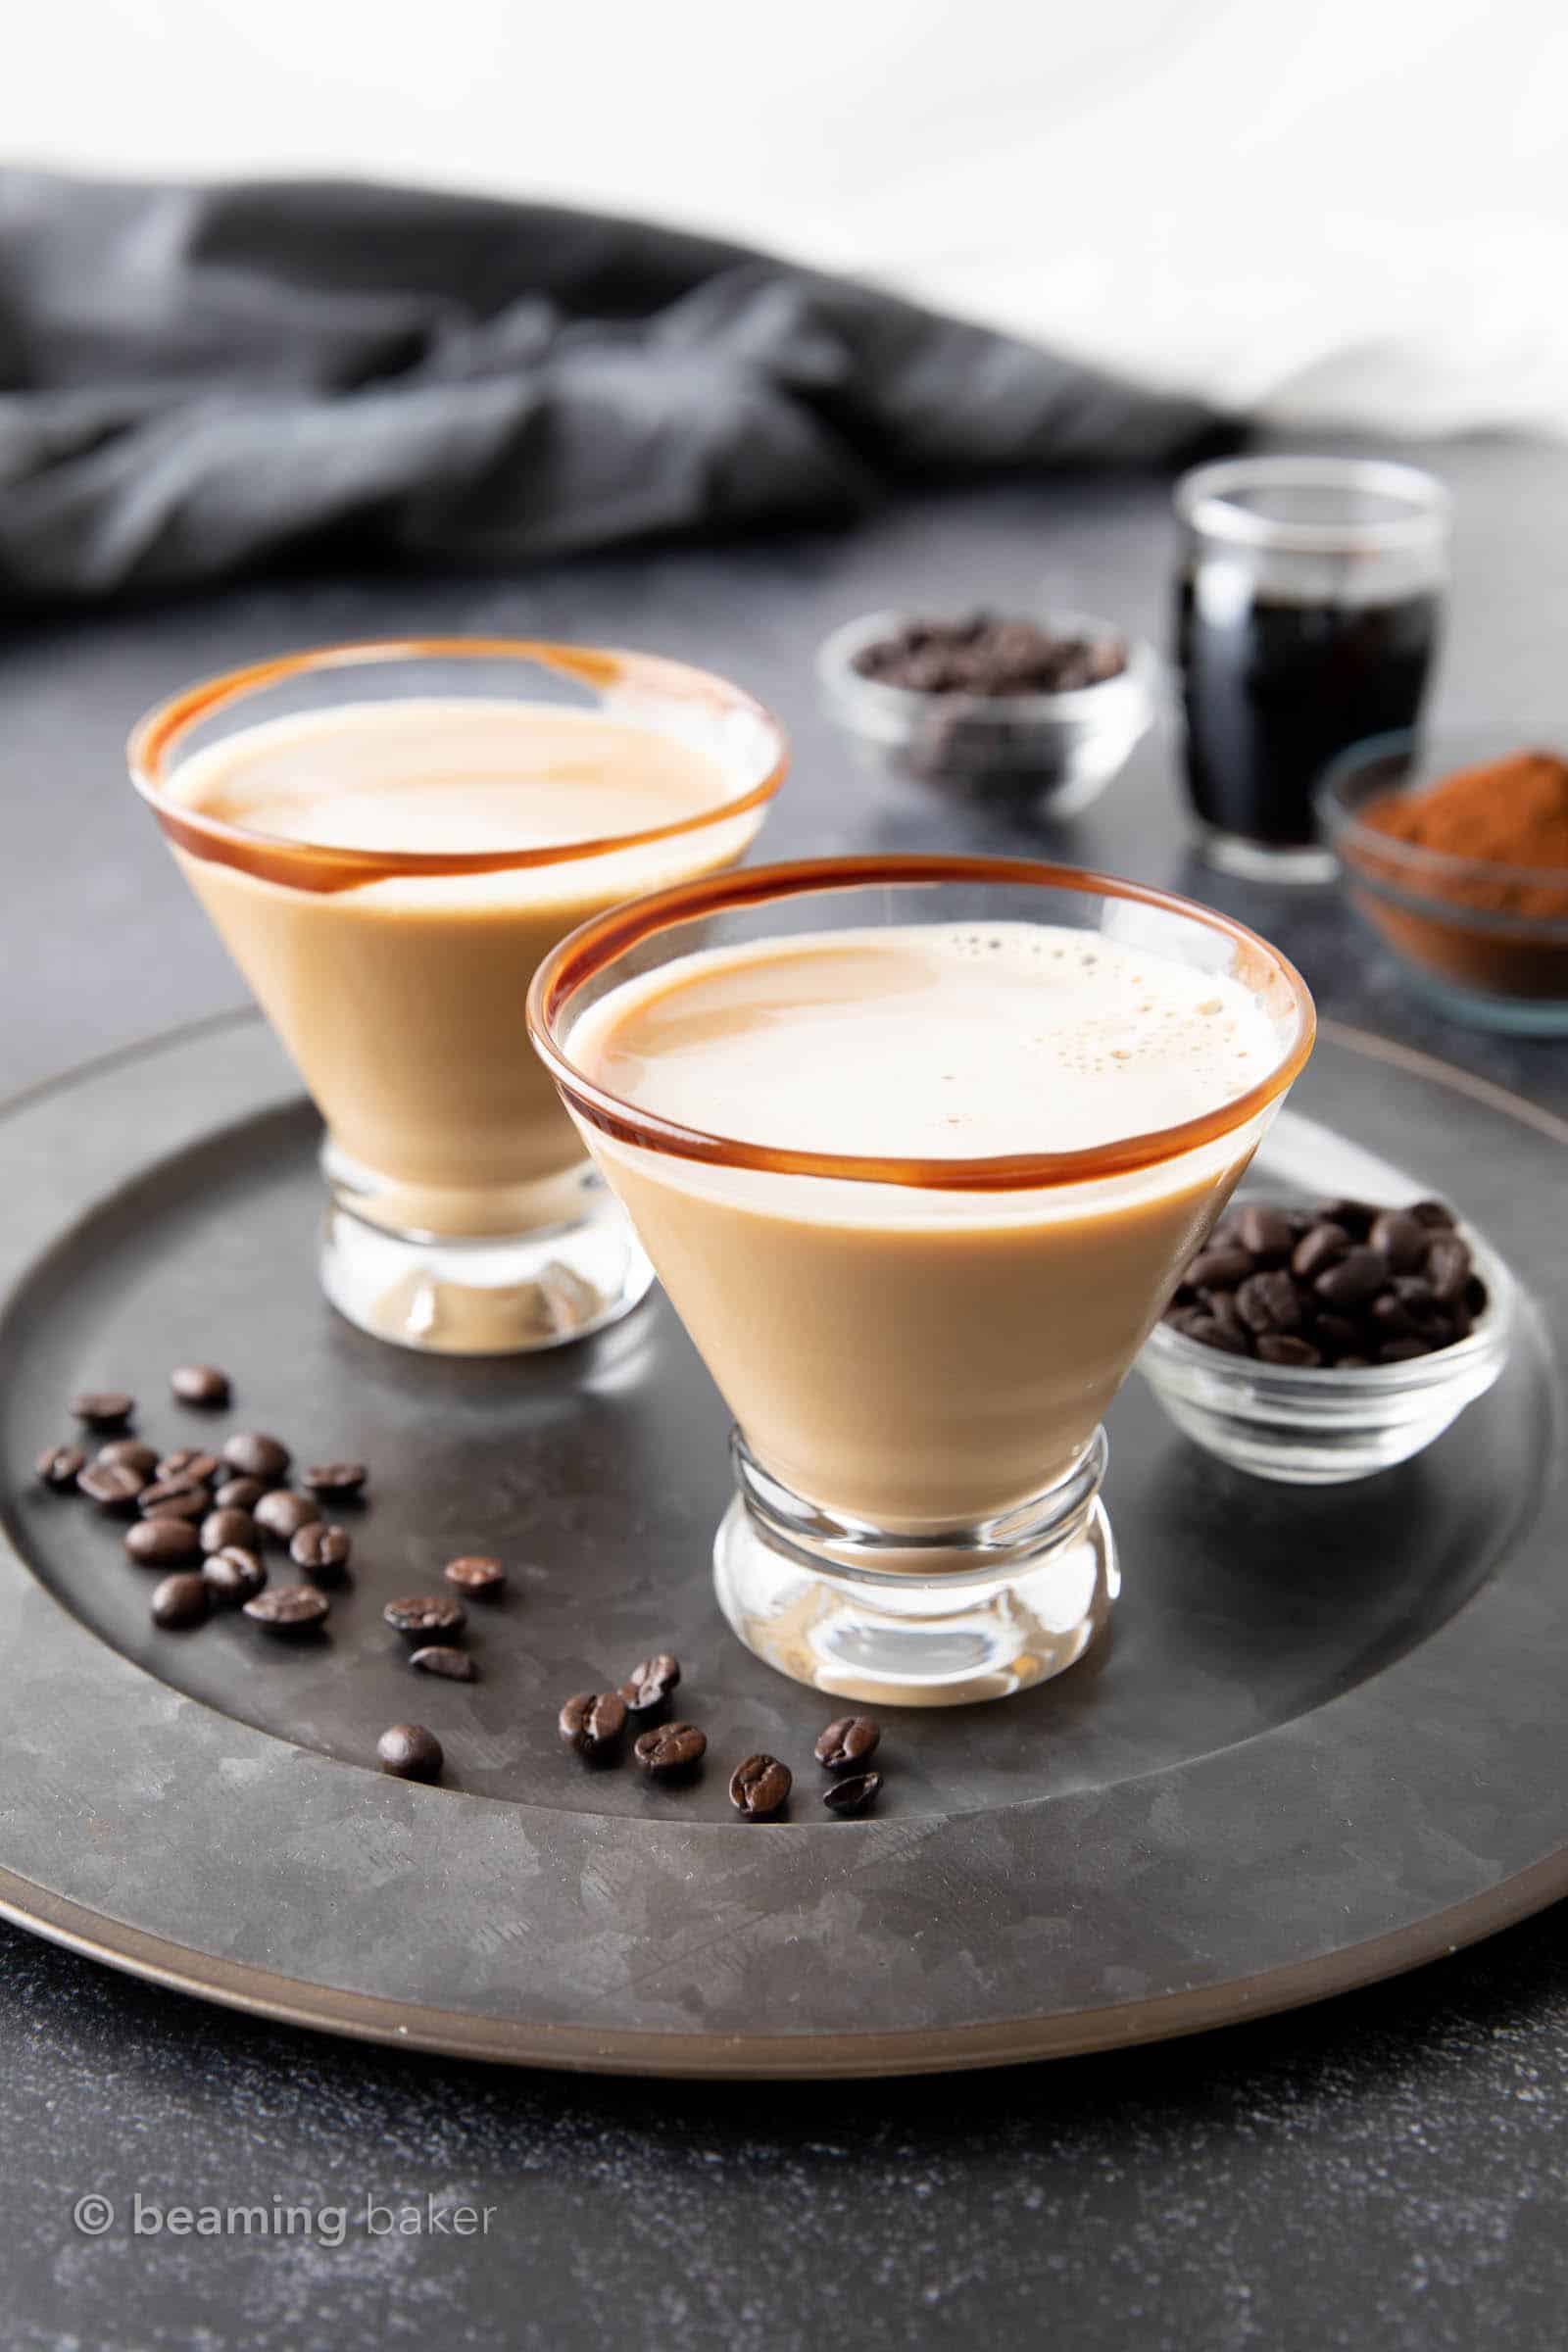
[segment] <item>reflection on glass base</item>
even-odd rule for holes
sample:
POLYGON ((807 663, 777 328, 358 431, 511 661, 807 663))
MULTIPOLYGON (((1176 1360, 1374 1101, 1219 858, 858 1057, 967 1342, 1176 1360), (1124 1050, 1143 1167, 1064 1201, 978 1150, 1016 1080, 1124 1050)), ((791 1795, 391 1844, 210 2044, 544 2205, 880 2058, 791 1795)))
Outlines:
POLYGON ((487 1355, 538 1351, 587 1337, 628 1314, 653 1284, 653 1271, 624 1213, 595 1177, 584 1175, 577 1218, 518 1235, 457 1241, 398 1234, 364 1219, 335 1192, 328 1198, 318 1260, 321 1284, 328 1299, 350 1322, 375 1337, 415 1350, 461 1355, 487 1355))
POLYGON ((1221 870, 1253 881, 1295 884, 1317 884, 1334 880, 1339 864, 1332 850, 1318 845, 1273 846, 1199 823, 1196 828, 1198 850, 1206 862, 1221 870))
POLYGON ((761 1472, 738 1436, 735 1443, 742 1483, 714 1538, 714 1576, 718 1603, 741 1642, 777 1670, 823 1692, 875 1705, 950 1706, 1007 1695, 1063 1673, 1083 1656, 1105 1625, 1121 1586, 1113 1537, 1097 1493, 1105 1460, 1102 1432, 1070 1477, 1023 1515, 921 1542, 880 1538, 867 1527, 832 1526, 804 1503, 787 1516, 775 1507, 785 1492, 761 1472), (889 1566, 856 1565, 881 1556, 889 1566))

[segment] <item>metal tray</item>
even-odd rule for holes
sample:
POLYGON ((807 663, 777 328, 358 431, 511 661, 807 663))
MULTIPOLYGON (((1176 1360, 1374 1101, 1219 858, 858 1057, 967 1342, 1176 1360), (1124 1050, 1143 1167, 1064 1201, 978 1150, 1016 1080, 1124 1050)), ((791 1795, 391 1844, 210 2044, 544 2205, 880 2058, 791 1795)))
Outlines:
MULTIPOLYGON (((1533 1300, 1504 1379, 1422 1458, 1353 1489, 1262 1486, 1195 1451, 1134 1380, 1113 1408, 1108 1493, 1127 1581, 1110 1639, 1064 1679, 1003 1704, 888 1718, 884 1810, 859 1824, 822 1811, 809 1747, 829 1709, 742 1651, 712 1605, 708 1548, 728 1490, 724 1411, 662 1297, 596 1343, 529 1362, 417 1358, 379 1346, 338 1321, 314 1289, 317 1123, 266 1031, 249 1016, 179 1033, 20 1099, 2 1118, 1 1544, 0 1911, 107 1961, 231 2005, 368 2037, 515 2062, 687 2075, 854 2075, 974 2066, 1154 2038, 1326 1995, 1445 1952, 1568 1892, 1568 1743, 1562 1736, 1561 1662, 1568 1611, 1555 1448, 1568 1274, 1560 1240, 1566 1127, 1496 1090, 1377 1040, 1329 1031, 1292 1103, 1453 1198, 1506 1250, 1533 1300), (129 1387, 146 1434, 185 1444, 216 1426, 168 1396, 167 1369, 193 1356, 224 1362, 237 1381, 229 1426, 274 1428, 304 1452, 368 1458, 372 1499, 355 1519, 356 1573, 319 1646, 293 1651, 227 1618, 187 1636, 156 1632, 114 1525, 31 1483, 32 1457, 72 1430, 66 1400, 82 1386, 129 1387), (565 1692, 617 1678, 651 1646, 682 1655, 682 1708, 710 1734, 708 1776, 680 1794, 580 1767, 558 1745, 553 1719, 565 1692), (429 1588, 456 1550, 494 1550, 514 1565, 512 1597, 469 1615, 480 1681, 453 1686, 413 1677, 379 1611, 393 1593, 429 1588), (798 1788, 788 1822, 744 1825, 724 1795, 730 1764, 760 1746, 792 1761, 798 1788), (414 1788, 366 1768, 381 1728, 413 1716, 444 1740, 449 1785, 414 1788)), ((1273 1149, 1310 1157, 1312 1130, 1296 1120, 1273 1149)))

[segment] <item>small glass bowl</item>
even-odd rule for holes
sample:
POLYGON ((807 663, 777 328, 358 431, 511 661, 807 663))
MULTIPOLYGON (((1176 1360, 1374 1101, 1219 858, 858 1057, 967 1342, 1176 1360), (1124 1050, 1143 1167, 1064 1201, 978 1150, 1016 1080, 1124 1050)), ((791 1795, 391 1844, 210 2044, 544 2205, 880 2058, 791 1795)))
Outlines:
POLYGON ((1161 1322, 1148 1340, 1137 1364, 1166 1412, 1181 1430, 1208 1452, 1257 1477, 1293 1485, 1329 1485, 1360 1479, 1408 1459, 1435 1442, 1465 1407, 1494 1384, 1506 1357, 1516 1307, 1517 1288, 1505 1264, 1473 1230, 1459 1227, 1490 1297, 1469 1337, 1447 1348, 1405 1362, 1355 1369, 1281 1367, 1223 1353, 1161 1322))
POLYGON ((1372 738, 1342 755, 1323 776, 1317 802, 1321 824, 1340 860, 1344 887, 1353 907, 1396 956, 1412 986, 1446 1013, 1472 1024, 1518 1034, 1568 1035, 1568 870, 1511 865, 1443 854, 1411 845, 1360 821, 1365 804, 1387 794, 1420 790, 1438 779, 1531 748, 1568 745, 1568 730, 1515 728, 1420 736, 1406 730, 1372 738))
POLYGON ((868 758, 887 769, 957 791, 1038 802, 1051 815, 1069 816, 1088 807, 1124 765, 1155 716, 1160 664, 1152 647, 1102 618, 1051 611, 1034 616, 1054 635, 1114 639, 1126 648, 1126 667, 1115 676, 1086 689, 1024 695, 987 696, 920 691, 865 677, 855 666, 856 656, 871 644, 895 635, 916 615, 888 611, 861 616, 836 630, 818 650, 817 669, 826 709, 868 758))

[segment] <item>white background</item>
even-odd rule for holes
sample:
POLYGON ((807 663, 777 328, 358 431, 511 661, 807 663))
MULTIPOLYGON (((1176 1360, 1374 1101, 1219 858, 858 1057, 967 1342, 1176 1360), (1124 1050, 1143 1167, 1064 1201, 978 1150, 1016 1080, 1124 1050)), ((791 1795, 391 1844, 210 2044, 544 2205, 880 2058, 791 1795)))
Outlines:
POLYGON ((699 224, 897 284, 941 304, 1222 400, 1280 413, 1428 429, 1499 421, 1568 431, 1568 15, 1555 0, 793 0, 770 9, 751 0, 13 0, 0 74, 0 147, 7 160, 114 173, 365 173, 577 202, 699 224))

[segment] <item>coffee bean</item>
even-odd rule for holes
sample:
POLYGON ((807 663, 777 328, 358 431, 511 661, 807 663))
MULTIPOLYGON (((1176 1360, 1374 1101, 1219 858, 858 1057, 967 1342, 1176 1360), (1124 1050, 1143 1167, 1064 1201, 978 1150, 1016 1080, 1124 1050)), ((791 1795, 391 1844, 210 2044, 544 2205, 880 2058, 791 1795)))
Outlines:
POLYGON ((195 1521, 204 1520, 211 1507, 210 1490, 200 1482, 181 1477, 162 1478, 142 1487, 138 1498, 139 1508, 144 1516, 183 1517, 195 1521))
POLYGON ((1424 1337, 1411 1337, 1392 1340, 1378 1348, 1378 1360, 1388 1365, 1416 1359, 1433 1352, 1432 1341, 1424 1337))
POLYGON ((1361 1343, 1357 1326, 1349 1320, 1330 1312, 1313 1315, 1309 1336, 1313 1344, 1324 1357, 1332 1361, 1356 1350, 1361 1343))
POLYGON ((201 1573, 181 1572, 166 1576, 154 1590, 151 1608, 155 1623, 166 1630, 193 1627, 205 1621, 211 1607, 211 1592, 201 1573))
POLYGON ((334 1498, 345 1498, 357 1495, 366 1485, 368 1473, 365 1463, 352 1461, 335 1461, 312 1465, 303 1472, 301 1482, 303 1486, 318 1494, 334 1498))
POLYGON ((267 1587, 243 1602, 244 1616, 280 1638, 300 1638, 319 1630, 329 1611, 327 1596, 313 1586, 267 1587))
POLYGON ((1313 1225, 1298 1244, 1291 1260, 1292 1270, 1298 1277, 1307 1281, 1343 1260, 1350 1249, 1350 1240, 1344 1228, 1330 1223, 1313 1225))
POLYGON ((127 1423, 134 1409, 134 1400, 130 1395, 121 1392, 82 1392, 73 1398, 71 1408, 74 1417, 91 1429, 107 1431, 122 1428, 127 1423))
POLYGON ((1390 1276, 1387 1262, 1379 1251, 1365 1247, 1353 1247, 1342 1261, 1317 1276, 1312 1287, 1317 1297, 1338 1312, 1366 1304, 1383 1287, 1390 1276))
POLYGON ((1472 1274, 1465 1288, 1462 1302, 1467 1312, 1474 1318, 1479 1318, 1486 1310, 1490 1301, 1490 1296, 1486 1284, 1479 1276, 1472 1274))
POLYGON ((315 1520, 299 1528, 289 1542, 290 1558, 322 1586, 335 1586, 343 1582, 352 1552, 351 1538, 342 1527, 315 1520))
POLYGON ((1199 1254, 1187 1268, 1185 1278, 1195 1289, 1233 1290, 1255 1270, 1250 1255, 1239 1249, 1210 1247, 1199 1254))
POLYGON ((1463 1298, 1472 1271, 1472 1257, 1468 1246, 1457 1235, 1445 1233, 1432 1240, 1427 1255, 1425 1274, 1440 1304, 1448 1304, 1463 1298))
POLYGON ((1248 1334, 1248 1327, 1237 1302, 1237 1294, 1223 1291, 1206 1291, 1201 1296, 1203 1311, 1223 1328, 1245 1338, 1248 1334))
POLYGON ((1317 1202, 1312 1212, 1314 1222, 1338 1224, 1353 1241, 1364 1241, 1378 1212, 1375 1207, 1365 1202, 1346 1198, 1338 1198, 1317 1202))
POLYGON ((412 1652, 408 1662, 413 1670, 454 1681, 472 1682, 476 1677, 477 1668, 470 1652, 447 1644, 436 1644, 422 1647, 412 1652))
POLYGON ((184 1447, 175 1449, 160 1459, 156 1467, 156 1476, 161 1481, 182 1479, 191 1483, 209 1484, 220 1471, 219 1458, 212 1452, 197 1448, 184 1447))
POLYGON ((138 1473, 123 1465, 100 1465, 93 1463, 80 1470, 76 1479, 77 1490, 91 1499, 107 1516, 134 1517, 144 1482, 138 1473))
POLYGON ((666 1707, 681 1679, 681 1670, 678 1660, 671 1653, 656 1653, 637 1663, 618 1692, 629 1713, 645 1725, 652 1723, 666 1707))
POLYGON ((445 1580, 471 1597, 490 1600, 499 1599, 506 1589, 506 1571, 499 1560, 483 1555, 464 1555, 447 1562, 442 1572, 445 1580))
POLYGON ((1420 1222, 1400 1211, 1385 1211, 1375 1220, 1369 1235, 1370 1246, 1380 1250, 1396 1275, 1415 1272, 1425 1259, 1432 1237, 1420 1222))
POLYGON ((1298 1336, 1277 1333, 1262 1333, 1257 1338, 1256 1352, 1259 1359, 1270 1364, 1283 1367, 1311 1368, 1321 1366, 1324 1358, 1316 1346, 1298 1336))
POLYGON ((1236 1355, 1250 1356, 1253 1351, 1250 1337, 1244 1336, 1205 1316, 1195 1319, 1188 1327, 1188 1336, 1203 1346, 1236 1355))
POLYGON ((376 1751, 379 1769, 392 1776, 421 1782, 432 1782, 440 1775, 444 1762, 444 1753, 440 1741, 426 1727, 415 1724, 399 1724, 390 1727, 379 1736, 376 1751))
POLYGON ((175 1368, 170 1375, 170 1385, 174 1396, 183 1403, 201 1408, 220 1409, 226 1407, 230 1401, 231 1388, 227 1375, 218 1367, 207 1365, 189 1365, 175 1368))
POLYGON ((122 1438, 99 1448, 94 1459, 101 1466, 122 1466, 137 1472, 145 1484, 152 1480, 157 1470, 158 1456, 155 1448, 136 1440, 122 1438))
POLYGON ((172 1565, 198 1560, 202 1555, 197 1530, 188 1520, 172 1517, 152 1517, 143 1519, 128 1529, 123 1540, 125 1551, 139 1566, 172 1565))
POLYGON ((412 1642, 417 1644, 427 1641, 450 1641, 460 1637, 466 1624, 466 1613, 461 1602, 446 1595, 414 1595, 393 1600, 384 1605, 382 1613, 385 1622, 412 1642))
POLYGON ((248 1513, 233 1508, 210 1511, 200 1524, 200 1544, 204 1553, 213 1554, 233 1546, 254 1550, 260 1545, 260 1536, 255 1523, 248 1513))
POLYGON ((263 1433, 242 1432, 231 1435, 222 1447, 223 1460, 241 1474, 258 1478, 270 1485, 278 1483, 287 1472, 291 1458, 289 1449, 274 1437, 263 1433))
POLYGON ((792 1774, 779 1760, 765 1753, 758 1753, 747 1758, 736 1768, 729 1785, 730 1801, 745 1817, 764 1820, 776 1815, 787 1802, 792 1785, 792 1774))
POLYGON ((1243 1208, 1237 1220, 1237 1234, 1240 1247, 1247 1251, 1263 1267, 1282 1266, 1291 1255, 1294 1238, 1288 1219, 1278 1208, 1266 1203, 1250 1203, 1243 1208))
POLYGON ((672 1780, 694 1772, 706 1751, 706 1734, 690 1723, 677 1723, 646 1731, 634 1742, 633 1755, 639 1767, 656 1780, 672 1780))
POLYGON ((590 1761, 604 1761, 617 1751, 626 1728, 626 1708, 616 1692, 586 1692, 574 1695, 563 1705, 557 1722, 561 1739, 569 1747, 590 1761))
POLYGON ((1289 1274, 1282 1270, 1253 1274, 1239 1289, 1236 1295, 1239 1314, 1252 1333, 1293 1333, 1299 1329, 1301 1310, 1297 1289, 1289 1274))
POLYGON ((1438 1307, 1438 1301, 1430 1284, 1423 1275, 1406 1274, 1396 1277, 1392 1287, 1395 1294, 1404 1305, 1407 1311, 1419 1321, 1425 1321, 1438 1307))
POLYGON ((74 1490, 79 1473, 85 1468, 86 1456, 80 1447, 69 1445, 48 1447, 38 1456, 35 1466, 37 1477, 44 1485, 57 1492, 74 1490))
POLYGON ((264 1493, 254 1507, 253 1516, 258 1527, 282 1544, 288 1544, 302 1528, 320 1519, 320 1507, 313 1497, 289 1489, 276 1488, 264 1493))
POLYGON ((1369 1311, 1370 1321, 1382 1341, 1415 1336, 1418 1329, 1417 1321, 1397 1296, 1389 1291, 1373 1300, 1369 1311))
POLYGON ((1450 1229, 1458 1223, 1453 1210, 1438 1200, 1423 1200, 1411 1205, 1404 1213, 1429 1231, 1450 1229))
POLYGON ((818 1763, 830 1772, 840 1773, 863 1763, 877 1748, 881 1735, 880 1725, 873 1718, 849 1714, 830 1723, 817 1739, 813 1752, 818 1763))
POLYGON ((268 1490, 259 1479, 244 1477, 238 1477, 226 1480, 217 1488, 214 1498, 217 1507, 250 1513, 254 1505, 268 1490))
POLYGON ((876 1802, 882 1788, 882 1776, 873 1770, 839 1780, 822 1793, 822 1803, 837 1815, 854 1816, 869 1810, 876 1802))
POLYGON ((240 1546, 230 1546, 206 1558, 201 1572, 210 1589, 214 1607, 237 1607, 264 1589, 267 1583, 267 1570, 255 1552, 240 1546))

